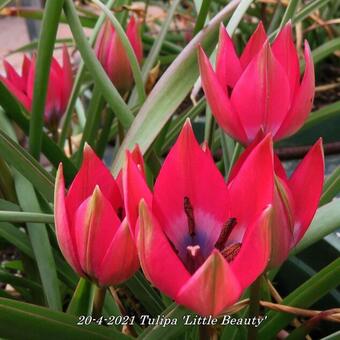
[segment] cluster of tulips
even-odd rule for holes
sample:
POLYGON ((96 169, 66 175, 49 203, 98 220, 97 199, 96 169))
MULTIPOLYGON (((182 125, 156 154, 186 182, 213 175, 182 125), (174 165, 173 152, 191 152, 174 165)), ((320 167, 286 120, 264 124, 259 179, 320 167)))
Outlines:
MULTIPOLYGON (((55 220, 56 232, 61 251, 68 262, 78 274, 91 280, 101 287, 120 284, 132 276, 141 267, 147 279, 162 292, 178 303, 201 315, 218 315, 236 302, 244 291, 267 269, 279 266, 288 256, 290 251, 304 235, 316 211, 322 190, 324 175, 324 160, 321 140, 317 141, 289 178, 273 148, 273 142, 295 133, 303 124, 311 109, 314 93, 314 70, 309 45, 305 43, 305 71, 301 79, 297 52, 294 46, 290 22, 285 26, 273 43, 269 43, 261 22, 239 58, 225 28, 221 26, 215 71, 202 48, 197 48, 202 84, 207 101, 217 121, 224 131, 244 146, 245 150, 233 167, 226 182, 218 169, 208 147, 197 142, 190 121, 186 121, 177 140, 166 157, 152 188, 147 183, 143 157, 138 146, 131 152, 127 150, 125 165, 115 179, 89 146, 85 146, 82 165, 67 192, 65 188, 62 164, 58 169, 55 191, 55 220)), ((106 24, 101 32, 95 49, 98 57, 117 89, 123 94, 130 89, 133 81, 129 63, 121 43, 110 24, 106 24)), ((63 68, 53 60, 50 78, 51 83, 64 85, 49 87, 45 117, 46 121, 60 117, 66 106, 72 83, 71 68, 65 48, 63 68)), ((32 94, 32 74, 35 62, 25 58, 21 77, 6 63, 7 79, 1 79, 29 111, 32 94)), ((138 59, 142 61, 142 48, 136 21, 131 19, 126 31, 138 59)))

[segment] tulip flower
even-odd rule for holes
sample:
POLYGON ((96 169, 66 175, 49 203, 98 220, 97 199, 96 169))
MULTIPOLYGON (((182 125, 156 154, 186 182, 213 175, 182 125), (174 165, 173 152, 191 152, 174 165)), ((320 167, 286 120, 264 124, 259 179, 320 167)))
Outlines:
POLYGON ((262 24, 260 23, 248 42, 240 58, 236 53, 235 48, 231 39, 222 25, 220 30, 219 45, 216 60, 216 70, 214 71, 209 60, 201 48, 199 50, 199 62, 202 84, 206 98, 217 121, 227 134, 245 145, 250 144, 260 131, 263 135, 271 133, 275 141, 289 136, 295 133, 303 124, 311 110, 315 90, 314 69, 310 48, 307 41, 305 41, 304 55, 305 59, 305 70, 301 82, 298 56, 293 41, 291 25, 289 21, 278 35, 274 42, 270 45, 262 24))
MULTIPOLYGON (((103 26, 100 32, 95 46, 95 50, 97 57, 114 85, 121 94, 124 94, 131 89, 133 82, 133 76, 129 60, 121 40, 110 21, 106 21, 103 26)), ((126 34, 135 53, 137 60, 141 63, 143 56, 142 42, 139 31, 139 26, 134 17, 131 17, 126 29, 126 34)))
POLYGON ((139 266, 136 247, 125 216, 123 199, 117 183, 103 163, 94 153, 89 146, 85 146, 83 163, 79 171, 66 194, 65 189, 62 164, 58 170, 55 191, 55 221, 57 238, 61 250, 66 260, 77 273, 81 276, 90 278, 100 286, 107 286, 121 283, 133 275, 139 266))
POLYGON ((128 218, 132 226, 136 223, 135 232, 138 252, 142 268, 147 279, 155 286, 178 303, 202 315, 217 315, 237 301, 243 290, 247 287, 261 274, 268 264, 270 247, 269 224, 273 194, 273 166, 272 143, 270 137, 266 138, 257 146, 228 187, 216 166, 208 149, 200 147, 194 136, 190 123, 187 121, 178 139, 166 158, 155 183, 153 196, 147 186, 143 176, 131 157, 128 157, 123 176, 124 191, 127 198, 125 204, 128 218))
MULTIPOLYGON (((69 55, 66 47, 64 45, 63 52, 63 62, 61 66, 55 58, 52 58, 47 93, 44 116, 45 124, 52 130, 56 129, 61 118, 64 115, 72 89, 73 81, 72 67, 70 61, 69 55)), ((31 112, 32 106, 36 62, 36 58, 29 59, 29 57, 24 56, 22 67, 21 75, 18 74, 13 67, 6 61, 4 61, 4 65, 6 72, 6 77, 0 76, 0 79, 12 94, 14 96, 18 99, 28 112, 31 112)))
MULTIPOLYGON (((274 155, 275 175, 275 182, 273 208, 273 217, 271 221, 271 236, 272 234, 270 267, 276 267, 282 264, 292 250, 302 238, 307 231, 317 209, 322 191, 324 178, 324 158, 321 138, 319 139, 296 168, 289 179, 278 157, 274 155)), ((246 150, 241 156, 235 165, 230 175, 229 181, 232 181, 247 158, 251 155, 252 149, 258 144, 258 137, 246 150)))

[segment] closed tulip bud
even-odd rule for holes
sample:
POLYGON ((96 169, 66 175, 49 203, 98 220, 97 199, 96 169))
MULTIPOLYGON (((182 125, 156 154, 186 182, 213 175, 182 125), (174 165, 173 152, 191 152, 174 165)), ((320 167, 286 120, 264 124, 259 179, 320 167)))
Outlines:
POLYGON ((315 90, 314 69, 310 48, 306 40, 304 52, 306 67, 301 81, 298 55, 293 42, 291 23, 285 25, 271 46, 261 22, 248 42, 240 58, 236 53, 235 48, 231 39, 222 25, 220 30, 219 45, 216 60, 216 68, 214 72, 209 60, 202 49, 199 49, 199 62, 202 84, 206 98, 217 121, 224 131, 244 145, 250 144, 260 131, 263 135, 270 133, 275 141, 289 136, 295 133, 303 124, 311 110, 315 90))
MULTIPOLYGON (((95 47, 95 51, 98 59, 102 65, 113 84, 121 94, 124 94, 131 89, 133 82, 133 75, 128 57, 120 38, 111 22, 107 20, 104 24, 99 34, 95 47)), ((126 34, 135 53, 138 62, 141 63, 143 56, 142 42, 139 30, 139 23, 132 16, 126 28, 126 34)))
MULTIPOLYGON (((44 120, 47 127, 55 131, 58 126, 60 120, 65 112, 72 89, 73 81, 72 67, 67 49, 64 45, 63 49, 62 64, 61 66, 56 59, 52 58, 49 76, 44 115, 44 120)), ((31 112, 32 107, 36 62, 36 58, 29 59, 27 56, 24 56, 21 74, 20 76, 6 60, 4 64, 6 72, 6 77, 0 76, 0 79, 12 94, 14 96, 18 99, 28 112, 31 112)))
POLYGON ((66 260, 79 275, 93 280, 100 286, 106 286, 118 284, 128 279, 135 273, 139 266, 136 247, 125 215, 123 198, 117 183, 103 163, 87 145, 84 151, 84 162, 66 194, 65 189, 62 165, 58 170, 55 188, 55 221, 57 238, 61 250, 66 260))

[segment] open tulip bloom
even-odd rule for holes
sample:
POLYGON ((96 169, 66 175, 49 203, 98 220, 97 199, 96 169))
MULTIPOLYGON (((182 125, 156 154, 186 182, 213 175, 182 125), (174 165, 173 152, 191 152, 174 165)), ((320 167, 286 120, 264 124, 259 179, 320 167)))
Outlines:
MULTIPOLYGON (((278 157, 274 155, 275 178, 274 183, 274 189, 273 212, 271 222, 271 246, 270 267, 276 267, 282 264, 286 259, 291 251, 302 238, 307 230, 317 209, 322 191, 324 176, 324 158, 321 138, 319 139, 296 168, 289 179, 278 157)), ((258 143, 258 138, 242 154, 233 168, 228 180, 231 183, 239 171, 258 143)))
POLYGON ((135 230, 138 252, 142 268, 146 276, 156 287, 179 303, 202 315, 217 315, 237 301, 242 293, 264 270, 268 264, 270 253, 270 220, 274 178, 272 144, 269 136, 256 146, 242 166, 232 182, 227 186, 221 174, 215 165, 209 150, 205 147, 201 148, 194 136, 190 123, 187 121, 178 139, 166 158, 155 183, 153 195, 149 190, 141 173, 132 158, 128 156, 123 182, 127 215, 132 227, 136 225, 135 230))
POLYGON ((239 57, 236 52, 233 43, 223 25, 220 29, 219 44, 216 60, 216 67, 215 72, 203 50, 199 47, 199 63, 203 89, 211 110, 217 121, 226 133, 246 146, 252 142, 260 131, 264 134, 271 133, 275 141, 292 135, 302 126, 312 107, 315 87, 314 82, 314 68, 310 49, 307 41, 305 41, 305 70, 301 81, 300 78, 300 69, 297 51, 293 43, 291 23, 286 24, 273 43, 270 45, 261 21, 239 57))
MULTIPOLYGON (((72 89, 73 81, 72 67, 67 49, 64 45, 63 49, 62 60, 62 65, 60 65, 56 59, 52 57, 49 78, 46 101, 44 115, 44 119, 46 126, 53 130, 57 128, 60 120, 65 112, 72 89)), ((20 76, 13 67, 6 61, 4 61, 4 65, 6 72, 6 77, 0 76, 0 80, 4 83, 8 90, 12 93, 28 112, 32 111, 32 105, 36 63, 36 57, 31 58, 24 56, 21 74, 20 76)))
POLYGON ((81 167, 66 195, 64 182, 62 165, 58 168, 55 193, 55 221, 57 238, 61 251, 68 262, 80 276, 87 277, 94 281, 100 286, 107 286, 121 283, 133 275, 139 267, 136 247, 125 216, 123 200, 119 180, 115 180, 102 162, 95 154, 90 147, 86 146, 84 152, 84 159, 81 167))

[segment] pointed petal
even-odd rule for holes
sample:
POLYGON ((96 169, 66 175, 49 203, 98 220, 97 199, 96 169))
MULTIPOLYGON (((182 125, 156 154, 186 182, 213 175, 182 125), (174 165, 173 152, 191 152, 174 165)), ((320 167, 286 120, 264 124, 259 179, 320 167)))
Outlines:
POLYGON ((135 235, 135 229, 138 216, 139 203, 143 198, 147 205, 151 207, 152 203, 152 194, 146 182, 145 177, 141 170, 138 166, 134 160, 133 154, 127 151, 126 156, 126 163, 125 167, 123 171, 123 188, 125 209, 128 222, 133 238, 135 235))
POLYGON ((278 176, 286 183, 288 182, 288 178, 285 170, 277 154, 274 154, 274 164, 275 174, 278 176))
POLYGON ((322 144, 322 140, 319 139, 300 163, 289 180, 289 184, 295 203, 295 215, 294 238, 294 245, 302 238, 309 226, 316 211, 322 191, 324 176, 324 157, 322 144))
POLYGON ((219 40, 219 44, 217 52, 216 63, 216 73, 219 80, 223 88, 223 89, 227 90, 227 86, 233 87, 239 78, 242 72, 242 70, 239 59, 235 50, 234 45, 232 40, 229 36, 223 24, 221 24, 220 29, 219 40))
POLYGON ((273 54, 277 60, 281 65, 285 71, 288 78, 291 96, 293 99, 293 95, 299 83, 300 73, 299 63, 297 51, 294 44, 293 39, 292 32, 292 28, 290 20, 284 27, 277 37, 272 45, 273 54))
POLYGON ((295 209, 293 197, 286 182, 279 177, 275 177, 275 187, 273 209, 273 216, 271 224, 272 243, 271 248, 272 250, 269 268, 281 266, 280 265, 285 261, 289 254, 294 236, 294 213, 295 209))
POLYGON ((22 77, 19 76, 19 75, 10 63, 8 63, 5 59, 3 62, 4 66, 7 76, 8 81, 12 83, 20 92, 24 92, 26 88, 26 85, 22 77))
POLYGON ((251 61, 258 53, 261 49, 263 45, 267 40, 267 37, 262 21, 260 21, 254 33, 253 33, 244 49, 244 50, 240 58, 240 61, 243 69, 245 69, 251 61))
POLYGON ((22 65, 22 78, 26 85, 25 90, 26 92, 27 88, 27 83, 29 71, 31 63, 31 59, 28 56, 24 55, 24 57, 22 65))
POLYGON ((73 81, 73 77, 72 66, 70 60, 70 59, 67 48, 64 44, 63 49, 63 64, 62 81, 63 85, 62 90, 62 101, 61 110, 64 115, 68 102, 68 101, 72 91, 73 81))
POLYGON ((247 138, 238 116, 234 109, 232 107, 226 91, 228 90, 223 88, 213 70, 209 60, 202 49, 203 48, 199 48, 198 53, 199 65, 202 83, 205 95, 213 114, 215 117, 219 125, 231 136, 235 139, 243 143, 247 143, 247 138))
POLYGON ((84 275, 80 265, 79 260, 77 253, 75 240, 74 235, 74 231, 69 221, 65 204, 65 187, 62 164, 60 164, 57 172, 55 185, 54 204, 54 210, 55 226, 56 234, 59 246, 66 260, 77 273, 82 276, 84 275))
POLYGON ((175 144, 169 153, 164 162, 156 181, 154 189, 153 212, 162 226, 164 232, 174 244, 177 250, 186 252, 186 246, 192 241, 188 231, 188 226, 187 217, 184 210, 184 197, 188 197, 194 210, 193 214, 196 224, 195 232, 205 256, 209 255, 218 237, 220 230, 228 215, 227 211, 228 207, 227 190, 223 177, 217 168, 209 155, 202 150, 195 137, 191 127, 190 121, 187 121, 184 126, 175 144))
POLYGON ((115 211, 121 210, 123 207, 123 201, 119 191, 119 189, 113 177, 110 172, 96 155, 90 146, 86 145, 84 149, 83 162, 79 171, 74 179, 66 197, 67 207, 70 214, 74 214, 74 213, 82 202, 90 196, 91 196, 96 185, 98 185, 104 196, 109 200, 115 211))
POLYGON ((268 206, 262 213, 258 219, 252 225, 248 227, 242 240, 242 244, 239 253, 230 264, 232 270, 238 279, 242 289, 246 288, 256 280, 256 278, 260 276, 267 266, 270 258, 271 242, 270 224, 272 215, 272 207, 268 206))
POLYGON ((212 253, 204 263, 193 275, 181 289, 175 299, 177 303, 183 305, 201 315, 207 316, 211 315, 215 316, 237 301, 241 294, 241 288, 238 282, 238 279, 231 269, 227 262, 220 253, 219 251, 215 250, 212 253))
POLYGON ((191 276, 189 274, 175 253, 166 237, 155 218, 150 212, 145 202, 142 200, 140 204, 139 213, 139 230, 137 240, 137 246, 140 262, 144 273, 148 280, 152 282, 155 286, 167 295, 173 298, 176 298, 178 292, 191 276))
POLYGON ((301 83, 296 92, 292 102, 292 105, 287 115, 280 128, 274 137, 275 140, 278 140, 284 137, 287 137, 293 134, 302 126, 304 122, 307 118, 312 108, 315 90, 315 83, 314 66, 312 57, 310 49, 307 41, 305 41, 305 58, 306 66, 303 78, 301 83))
POLYGON ((267 206, 272 203, 274 183, 273 152, 272 139, 268 134, 263 141, 256 146, 243 163, 234 179, 228 185, 231 208, 230 216, 236 218, 237 224, 230 236, 230 243, 240 242, 248 226, 253 224, 267 206))
POLYGON ((31 107, 32 103, 30 99, 13 84, 7 79, 3 77, 0 74, 0 81, 5 85, 7 89, 12 95, 14 97, 23 105, 25 109, 29 112, 31 111, 31 107))
POLYGON ((100 265, 99 270, 96 274, 100 285, 103 286, 117 285, 130 278, 137 270, 139 266, 139 262, 135 243, 130 232, 126 218, 121 224, 114 236, 114 237, 100 265))
POLYGON ((140 29, 139 24, 140 23, 136 20, 134 16, 132 16, 127 26, 126 30, 126 34, 136 55, 138 62, 141 63, 143 58, 143 49, 142 42, 139 30, 140 29))
POLYGON ((94 190, 93 195, 85 200, 78 208, 75 215, 75 235, 79 259, 81 265, 84 272, 92 278, 97 278, 97 274, 100 274, 101 264, 104 257, 113 239, 115 234, 121 223, 113 209, 110 203, 101 192, 98 186, 94 190))
POLYGON ((249 64, 232 91, 231 102, 234 108, 238 113, 249 140, 253 140, 261 128, 266 133, 270 132, 274 135, 280 127, 289 110, 291 101, 289 85, 287 75, 281 66, 272 54, 270 46, 267 42, 258 54, 249 64))

